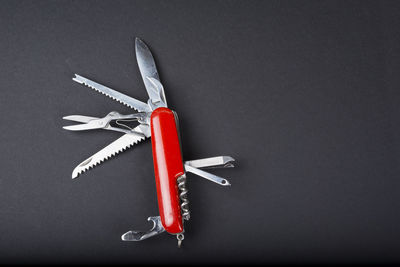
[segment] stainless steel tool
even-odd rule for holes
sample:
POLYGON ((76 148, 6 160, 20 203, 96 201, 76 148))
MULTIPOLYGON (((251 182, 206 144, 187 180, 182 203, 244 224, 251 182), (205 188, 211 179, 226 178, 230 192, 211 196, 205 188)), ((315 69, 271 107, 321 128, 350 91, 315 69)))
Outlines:
POLYGON ((178 127, 178 118, 176 113, 168 108, 163 85, 161 83, 154 59, 149 49, 143 41, 136 37, 135 44, 136 56, 140 72, 147 92, 149 96, 147 103, 141 101, 79 75, 75 74, 74 81, 87 86, 139 112, 125 115, 112 111, 102 118, 89 116, 73 115, 63 117, 63 119, 81 123, 75 125, 63 126, 64 130, 77 131, 100 129, 109 130, 123 133, 123 135, 93 155, 81 162, 72 172, 72 179, 98 164, 148 138, 152 136, 152 144, 154 168, 156 180, 160 216, 149 217, 148 220, 153 222, 153 227, 147 231, 129 231, 121 236, 123 241, 140 241, 159 234, 165 231, 177 236, 179 247, 184 239, 183 221, 190 218, 188 203, 186 183, 186 172, 190 172, 222 186, 230 186, 229 180, 202 170, 209 168, 228 168, 234 166, 234 158, 227 156, 221 156, 183 162, 178 127), (137 123, 135 127, 130 126, 131 122, 137 123))

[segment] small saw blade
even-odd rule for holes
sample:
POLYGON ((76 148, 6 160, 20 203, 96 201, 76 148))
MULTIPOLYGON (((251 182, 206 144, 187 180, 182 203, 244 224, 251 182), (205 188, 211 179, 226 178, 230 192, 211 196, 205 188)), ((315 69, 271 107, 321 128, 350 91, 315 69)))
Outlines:
MULTIPOLYGON (((72 178, 76 178, 80 174, 99 164, 123 151, 140 142, 144 140, 145 137, 133 134, 125 134, 98 152, 82 162, 73 170, 72 174, 72 178)), ((140 131, 139 126, 134 129, 134 131, 140 131)))

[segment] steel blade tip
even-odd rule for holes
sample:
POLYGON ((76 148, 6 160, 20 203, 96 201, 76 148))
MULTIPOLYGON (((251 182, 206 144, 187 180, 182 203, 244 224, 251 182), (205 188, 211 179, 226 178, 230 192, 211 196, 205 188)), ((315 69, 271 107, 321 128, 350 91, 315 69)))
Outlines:
POLYGON ((135 48, 136 52, 140 43, 141 42, 142 42, 137 36, 135 39, 135 48))
POLYGON ((141 38, 135 37, 135 46, 137 47, 139 45, 145 43, 140 39, 141 38))
POLYGON ((62 128, 66 130, 73 131, 78 131, 83 129, 79 129, 79 128, 83 127, 81 126, 86 124, 81 124, 79 125, 75 125, 63 126, 62 128))
POLYGON ((70 120, 74 118, 76 116, 74 115, 70 115, 66 116, 63 116, 62 119, 66 120, 70 120))
POLYGON ((135 42, 135 50, 137 54, 139 51, 140 50, 148 50, 150 52, 148 47, 147 46, 144 42, 144 41, 139 38, 136 37, 135 42))

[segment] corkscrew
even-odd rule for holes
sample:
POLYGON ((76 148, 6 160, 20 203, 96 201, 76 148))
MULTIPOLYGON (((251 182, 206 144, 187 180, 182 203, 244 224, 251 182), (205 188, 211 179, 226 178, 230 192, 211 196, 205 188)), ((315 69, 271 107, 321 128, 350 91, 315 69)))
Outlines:
POLYGON ((190 218, 189 204, 188 195, 187 197, 188 190, 186 186, 186 175, 182 175, 177 179, 178 187, 178 188, 180 192, 179 194, 181 202, 181 208, 182 216, 184 220, 189 220, 190 218))

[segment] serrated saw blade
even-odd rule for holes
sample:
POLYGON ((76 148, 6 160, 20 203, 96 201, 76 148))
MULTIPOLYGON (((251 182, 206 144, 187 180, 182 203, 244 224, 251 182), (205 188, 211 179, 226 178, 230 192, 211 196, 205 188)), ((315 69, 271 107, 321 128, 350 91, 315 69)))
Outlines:
POLYGON ((127 106, 137 110, 140 112, 151 112, 150 108, 147 104, 132 97, 128 96, 110 88, 93 81, 82 76, 75 74, 75 76, 73 80, 88 87, 109 97, 112 99, 117 101, 127 106))
MULTIPOLYGON (((72 172, 72 179, 76 178, 80 174, 99 164, 123 151, 140 142, 146 138, 138 135, 130 134, 125 134, 119 138, 93 155, 79 164, 72 172)), ((137 132, 141 131, 140 126, 137 126, 132 130, 137 132)))

